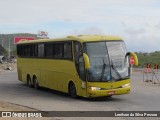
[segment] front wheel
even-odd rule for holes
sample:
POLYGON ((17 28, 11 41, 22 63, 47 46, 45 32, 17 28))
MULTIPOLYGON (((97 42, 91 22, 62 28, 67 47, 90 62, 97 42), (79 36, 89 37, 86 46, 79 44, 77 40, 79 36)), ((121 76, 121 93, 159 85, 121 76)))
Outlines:
POLYGON ((76 88, 74 84, 75 83, 70 83, 69 88, 69 93, 72 98, 77 98, 76 88))

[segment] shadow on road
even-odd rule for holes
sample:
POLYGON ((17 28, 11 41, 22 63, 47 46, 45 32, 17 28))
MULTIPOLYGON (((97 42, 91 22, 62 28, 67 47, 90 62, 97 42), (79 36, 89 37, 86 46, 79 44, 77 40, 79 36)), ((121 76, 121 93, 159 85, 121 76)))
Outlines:
POLYGON ((61 97, 66 98, 64 100, 68 99, 71 100, 83 101, 94 102, 106 102, 113 101, 111 102, 115 101, 115 102, 119 101, 123 101, 124 100, 120 98, 116 98, 116 96, 108 96, 104 97, 92 98, 86 98, 78 96, 77 98, 71 98, 71 96, 69 94, 55 90, 50 89, 42 87, 41 87, 37 90, 33 88, 29 88, 27 85, 22 83, 21 85, 24 87, 26 87, 33 90, 38 92, 39 91, 43 92, 44 93, 50 94, 52 97, 52 95, 56 95, 58 100, 59 96, 61 101, 62 101, 61 97))

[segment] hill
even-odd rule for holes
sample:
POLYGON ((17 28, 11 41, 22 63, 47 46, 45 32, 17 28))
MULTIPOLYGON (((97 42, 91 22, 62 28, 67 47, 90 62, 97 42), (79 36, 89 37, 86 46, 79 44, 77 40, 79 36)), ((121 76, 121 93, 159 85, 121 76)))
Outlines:
POLYGON ((153 68, 155 64, 158 64, 160 67, 160 51, 154 51, 156 52, 146 53, 141 53, 143 52, 136 53, 138 57, 139 61, 139 67, 146 67, 147 62, 148 63, 151 64, 151 68, 153 68))
POLYGON ((16 46, 14 43, 14 38, 15 36, 20 37, 33 37, 37 38, 37 35, 36 34, 24 33, 17 33, 15 34, 0 34, 0 44, 7 50, 8 50, 9 44, 9 38, 10 40, 10 45, 11 51, 15 51, 13 50, 17 47, 16 46))

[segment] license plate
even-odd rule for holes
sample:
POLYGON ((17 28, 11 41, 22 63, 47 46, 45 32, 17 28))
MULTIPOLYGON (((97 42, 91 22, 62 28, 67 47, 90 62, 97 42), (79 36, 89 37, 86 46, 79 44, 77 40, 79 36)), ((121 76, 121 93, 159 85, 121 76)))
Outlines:
POLYGON ((107 93, 110 95, 114 95, 115 93, 115 91, 111 91, 107 93))

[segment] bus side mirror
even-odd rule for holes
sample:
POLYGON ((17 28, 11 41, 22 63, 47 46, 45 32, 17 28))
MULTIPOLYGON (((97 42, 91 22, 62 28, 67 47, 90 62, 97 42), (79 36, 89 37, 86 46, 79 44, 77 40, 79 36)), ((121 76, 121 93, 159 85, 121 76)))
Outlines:
POLYGON ((83 54, 84 61, 85 67, 85 69, 89 69, 90 68, 90 64, 88 55, 84 53, 83 54))
POLYGON ((137 55, 133 52, 129 52, 125 55, 129 56, 129 55, 133 57, 134 59, 134 65, 137 66, 138 66, 138 59, 137 55))

